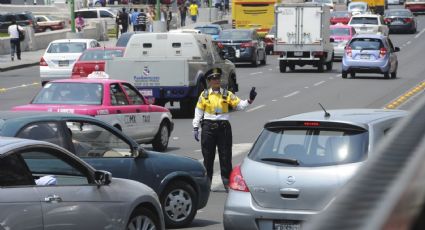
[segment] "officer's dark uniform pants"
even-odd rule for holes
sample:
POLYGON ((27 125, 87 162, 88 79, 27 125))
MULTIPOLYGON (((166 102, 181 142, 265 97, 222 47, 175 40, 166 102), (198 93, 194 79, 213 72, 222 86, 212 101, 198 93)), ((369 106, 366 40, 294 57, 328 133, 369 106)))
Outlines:
POLYGON ((202 150, 202 154, 204 158, 204 165, 206 169, 208 177, 212 181, 214 161, 215 157, 216 147, 217 147, 219 155, 219 160, 221 171, 221 177, 224 185, 227 186, 229 183, 229 178, 232 168, 232 135, 231 126, 229 121, 220 121, 204 120, 202 123, 201 142, 202 150))

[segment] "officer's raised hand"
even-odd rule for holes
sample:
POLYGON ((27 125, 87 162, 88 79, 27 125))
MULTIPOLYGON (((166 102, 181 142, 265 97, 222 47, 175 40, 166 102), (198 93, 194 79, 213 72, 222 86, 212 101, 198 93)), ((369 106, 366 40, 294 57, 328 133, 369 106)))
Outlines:
POLYGON ((252 88, 250 92, 249 99, 249 103, 252 103, 255 99, 256 95, 257 97, 257 92, 254 90, 257 88, 253 87, 252 88))
POLYGON ((198 127, 194 127, 193 134, 194 138, 198 143, 199 141, 199 128, 198 127))

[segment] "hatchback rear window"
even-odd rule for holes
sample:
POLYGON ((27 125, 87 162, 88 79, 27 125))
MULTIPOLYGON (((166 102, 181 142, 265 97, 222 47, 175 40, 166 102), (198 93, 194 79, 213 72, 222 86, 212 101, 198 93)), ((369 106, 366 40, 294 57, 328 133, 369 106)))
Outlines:
POLYGON ((82 53, 87 47, 86 43, 70 42, 65 42, 63 43, 52 43, 49 48, 47 52, 48 53, 82 53))
POLYGON ((309 127, 300 128, 290 127, 286 128, 267 128, 263 130, 253 147, 249 155, 252 160, 273 164, 282 165, 308 167, 328 166, 360 162, 366 159, 368 147, 368 132, 363 129, 345 129, 323 128, 307 128, 309 127))
POLYGON ((351 20, 350 24, 365 24, 378 25, 378 18, 374 17, 355 17, 351 20))
POLYGON ((331 31, 331 35, 338 36, 349 36, 350 34, 350 28, 345 28, 338 27, 334 28, 331 28, 330 33, 331 31))
POLYGON ((110 60, 114 58, 115 57, 122 57, 123 55, 123 51, 121 50, 85 50, 80 58, 81 61, 102 60, 110 60))
POLYGON ((354 50, 379 50, 384 47, 380 39, 370 38, 354 38, 356 39, 352 39, 349 46, 354 50))

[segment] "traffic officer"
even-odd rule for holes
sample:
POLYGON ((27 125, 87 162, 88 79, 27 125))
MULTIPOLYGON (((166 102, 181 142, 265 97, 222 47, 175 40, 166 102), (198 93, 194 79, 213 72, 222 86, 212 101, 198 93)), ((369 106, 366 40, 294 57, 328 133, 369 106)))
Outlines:
POLYGON ((229 122, 229 106, 236 110, 242 110, 248 107, 248 105, 252 103, 257 94, 253 86, 250 92, 249 100, 242 100, 226 89, 221 88, 221 70, 216 68, 207 77, 209 88, 203 91, 199 97, 195 110, 193 122, 193 132, 195 140, 199 142, 199 126, 201 123, 201 143, 202 153, 204 160, 204 165, 206 169, 208 177, 212 182, 214 160, 215 158, 215 150, 218 149, 221 172, 221 177, 226 191, 228 191, 229 178, 232 168, 232 133, 231 126, 229 122))

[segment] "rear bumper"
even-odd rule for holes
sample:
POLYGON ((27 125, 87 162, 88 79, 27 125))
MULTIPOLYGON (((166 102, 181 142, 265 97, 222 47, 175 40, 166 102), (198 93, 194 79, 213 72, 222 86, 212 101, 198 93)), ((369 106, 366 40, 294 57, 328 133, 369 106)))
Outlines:
POLYGON ((387 58, 382 60, 376 61, 365 61, 353 60, 351 59, 347 60, 347 58, 343 58, 342 63, 342 72, 349 72, 370 73, 387 73, 390 69, 389 59, 387 58))
POLYGON ((71 78, 72 72, 72 67, 70 68, 63 68, 59 69, 51 68, 48 66, 40 66, 40 74, 41 82, 46 82, 54 80, 63 79, 67 79, 71 78))
POLYGON ((259 206, 256 203, 249 192, 243 192, 230 190, 225 204, 223 216, 223 221, 224 229, 229 230, 238 230, 242 229, 247 230, 254 230, 273 229, 273 220, 288 220, 305 221, 309 219, 318 212, 313 211, 293 210, 263 208, 259 206))
POLYGON ((409 31, 414 29, 414 24, 412 23, 407 23, 409 24, 397 25, 388 25, 390 31, 394 32, 399 31, 404 31, 409 30, 409 31))
POLYGON ((421 12, 425 12, 425 4, 423 5, 408 5, 404 8, 408 9, 412 12, 418 13, 421 12))

